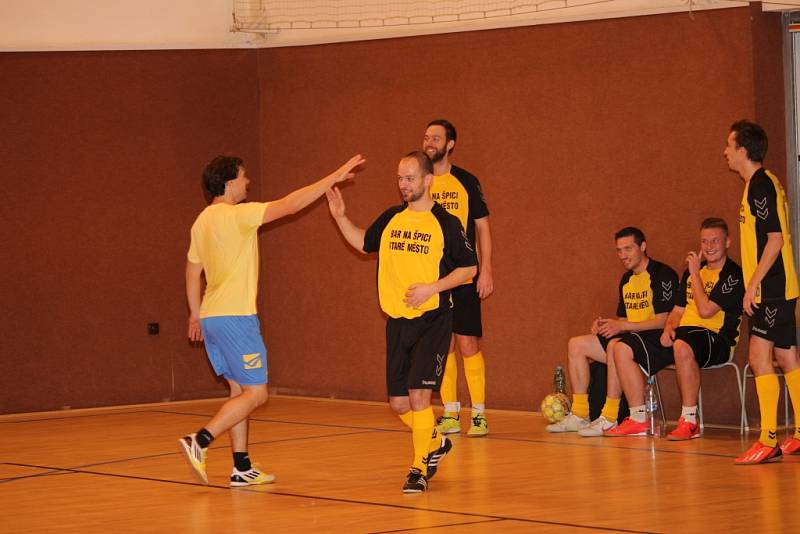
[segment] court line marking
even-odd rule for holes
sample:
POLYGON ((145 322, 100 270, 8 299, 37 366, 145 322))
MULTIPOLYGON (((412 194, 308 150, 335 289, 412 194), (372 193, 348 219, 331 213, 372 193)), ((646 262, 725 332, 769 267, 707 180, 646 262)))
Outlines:
MULTIPOLYGON (((182 455, 183 453, 179 451, 173 452, 165 452, 135 457, 131 457, 79 465, 72 468, 58 469, 44 473, 38 473, 30 475, 23 475, 15 477, 9 477, 0 479, 0 484, 25 479, 63 474, 70 474, 70 470, 109 465, 147 459, 151 459, 161 457, 182 455)), ((269 440, 251 441, 249 445, 271 444, 292 441, 297 441, 341 437, 376 432, 373 430, 363 430, 352 432, 299 437, 269 440)), ((208 447, 212 450, 230 449, 231 445, 221 445, 208 447)), ((18 465, 11 462, 2 462, 2 465, 18 465)))
POLYGON ((67 471, 75 473, 160 483, 210 488, 231 491, 245 491, 258 494, 320 500, 334 502, 400 509, 489 519, 506 520, 583 529, 601 530, 634 534, 661 534, 656 531, 645 531, 607 527, 600 527, 570 523, 504 516, 428 508, 423 508, 406 505, 365 501, 333 497, 309 495, 275 491, 257 491, 253 488, 232 488, 227 486, 212 484, 205 485, 197 483, 113 473, 106 473, 81 469, 61 468, 29 464, 7 462, 4 464, 19 467, 35 468, 56 471, 67 471))
POLYGON ((445 528, 478 524, 493 523, 508 521, 505 519, 486 519, 488 520, 483 520, 436 525, 424 527, 416 527, 391 530, 372 531, 367 534, 391 534, 401 532, 412 532, 425 529, 424 530, 440 528, 445 528))

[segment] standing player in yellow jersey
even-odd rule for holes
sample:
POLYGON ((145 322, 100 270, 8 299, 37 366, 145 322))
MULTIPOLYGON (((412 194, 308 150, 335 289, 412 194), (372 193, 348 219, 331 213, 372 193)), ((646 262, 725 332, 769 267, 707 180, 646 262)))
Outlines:
POLYGON ((661 339, 661 344, 666 347, 673 346, 676 375, 682 402, 682 409, 677 428, 668 434, 669 440, 688 440, 700 437, 700 428, 697 422, 697 408, 700 386, 700 369, 720 365, 729 361, 738 340, 741 321, 744 286, 742 268, 727 256, 730 241, 727 224, 720 218, 707 218, 701 223, 700 236, 700 252, 689 252, 686 259, 687 268, 682 277, 677 302, 667 320, 661 339))
POLYGON ((230 479, 231 486, 271 483, 275 477, 265 473, 251 463, 248 453, 248 416, 268 399, 266 350, 261 334, 256 308, 256 299, 259 267, 257 229, 263 224, 297 212, 321 196, 336 183, 351 178, 353 169, 365 161, 361 156, 355 156, 330 175, 279 200, 270 202, 245 202, 249 181, 240 158, 220 156, 211 161, 203 173, 204 188, 214 200, 198 216, 191 229, 191 240, 185 274, 187 297, 189 307, 188 336, 191 341, 204 341, 208 357, 216 373, 226 379, 230 387, 230 398, 204 427, 179 439, 182 450, 197 477, 207 485, 206 459, 208 446, 215 438, 227 431, 230 435, 234 466, 230 479), (202 275, 205 271, 206 288, 203 293, 202 275))
POLYGON ((435 473, 441 460, 453 446, 449 439, 438 435, 431 405, 431 392, 439 389, 448 346, 452 333, 452 313, 450 307, 450 290, 476 275, 477 258, 458 221, 430 197, 433 167, 425 153, 418 151, 408 154, 399 161, 397 180, 404 204, 386 210, 366 231, 354 225, 346 215, 343 197, 337 187, 327 192, 330 211, 341 232, 350 245, 363 253, 378 252, 378 289, 381 308, 389 316, 386 327, 387 353, 387 386, 390 406, 411 430, 414 453, 412 464, 403 488, 403 493, 420 493, 426 491, 428 481, 435 473))
POLYGON ((782 370, 790 393, 795 414, 800 413, 800 363, 797 352, 795 308, 799 292, 790 232, 786 195, 778 179, 762 167, 768 144, 767 135, 760 126, 752 122, 741 120, 731 126, 724 152, 729 168, 740 175, 745 183, 740 210, 740 230, 742 265, 746 287, 743 303, 744 310, 750 317, 749 363, 754 373, 761 417, 761 432, 759 440, 735 461, 738 466, 781 460, 783 455, 800 453, 800 427, 795 416, 795 435, 778 446, 777 437, 777 410, 779 398, 779 383, 772 364, 774 358, 782 370))
POLYGON ((489 213, 479 182, 475 176, 451 163, 451 159, 457 138, 456 128, 448 120, 438 119, 429 123, 423 139, 423 149, 433 162, 434 176, 431 192, 432 198, 459 219, 471 243, 476 246, 479 258, 479 274, 477 279, 472 279, 453 289, 453 338, 450 345, 441 390, 444 413, 438 420, 438 430, 445 434, 460 432, 460 405, 457 395, 458 366, 455 356, 456 347, 462 357, 472 406, 471 425, 467 434, 470 438, 488 435, 488 424, 485 414, 485 363, 483 353, 479 350, 478 339, 482 336, 481 301, 493 293, 492 262, 492 243, 489 222, 489 213))

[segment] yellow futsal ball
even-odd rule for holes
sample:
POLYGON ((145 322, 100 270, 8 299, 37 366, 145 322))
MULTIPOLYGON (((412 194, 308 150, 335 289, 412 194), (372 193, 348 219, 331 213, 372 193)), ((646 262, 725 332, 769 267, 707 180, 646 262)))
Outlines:
POLYGON ((541 411, 544 416, 549 422, 554 423, 560 421, 569 413, 570 407, 569 401, 566 395, 562 393, 552 393, 545 397, 541 404, 541 411))

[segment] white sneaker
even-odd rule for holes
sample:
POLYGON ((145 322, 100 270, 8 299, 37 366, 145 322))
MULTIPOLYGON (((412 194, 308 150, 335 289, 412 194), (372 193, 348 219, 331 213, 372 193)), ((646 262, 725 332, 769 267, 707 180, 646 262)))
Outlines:
POLYGON ((593 437, 602 436, 604 432, 617 426, 618 423, 610 421, 601 415, 582 429, 578 430, 579 435, 586 437, 593 437))
POLYGON ((558 422, 546 426, 546 431, 552 433, 575 432, 589 425, 588 419, 581 418, 571 413, 569 413, 565 418, 558 422))

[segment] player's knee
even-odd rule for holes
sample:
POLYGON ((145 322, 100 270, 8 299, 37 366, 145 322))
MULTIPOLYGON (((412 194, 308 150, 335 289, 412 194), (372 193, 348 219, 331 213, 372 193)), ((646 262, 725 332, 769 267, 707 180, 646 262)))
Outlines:
POLYGON ((633 352, 629 346, 624 343, 616 343, 613 348, 613 350, 609 351, 609 356, 613 358, 614 363, 619 363, 633 360, 633 352))
POLYGON ((690 346, 686 343, 680 340, 675 340, 673 347, 673 352, 675 360, 675 365, 683 365, 689 363, 694 360, 694 355, 692 350, 690 346))
POLYGON ((401 415, 407 413, 411 409, 408 397, 389 397, 389 403, 390 407, 396 414, 401 415))
POLYGON ((263 385, 252 389, 252 397, 254 405, 257 407, 264 405, 268 401, 269 397, 267 386, 263 385))
POLYGON ((568 359, 575 361, 584 358, 582 347, 584 346, 583 341, 583 336, 577 336, 569 339, 567 348, 568 354, 568 359))
POLYGON ((477 337, 473 336, 463 336, 457 335, 456 338, 458 349, 461 355, 466 357, 473 355, 478 352, 478 344, 477 337))

